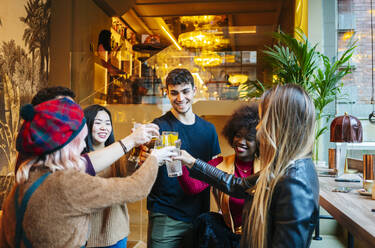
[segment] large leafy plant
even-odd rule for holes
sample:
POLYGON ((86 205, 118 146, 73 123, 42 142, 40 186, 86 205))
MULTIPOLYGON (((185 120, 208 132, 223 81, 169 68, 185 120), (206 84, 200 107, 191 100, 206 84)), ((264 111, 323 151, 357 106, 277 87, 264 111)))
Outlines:
POLYGON ((274 38, 279 42, 272 47, 268 47, 264 52, 266 55, 266 59, 273 69, 274 77, 274 83, 283 84, 287 83, 298 84, 307 89, 319 64, 319 54, 316 50, 316 45, 312 47, 310 45, 306 38, 301 31, 297 30, 298 39, 295 38, 283 32, 274 33, 274 38))
POLYGON ((316 141, 315 146, 314 156, 317 161, 318 157, 318 140, 320 136, 328 130, 327 126, 321 126, 323 121, 327 122, 331 115, 324 112, 327 105, 334 101, 340 95, 343 84, 340 79, 352 72, 353 67, 350 65, 349 61, 353 54, 355 47, 355 42, 350 44, 346 51, 341 55, 339 59, 335 58, 331 60, 323 54, 319 53, 316 49, 317 45, 311 46, 308 40, 301 30, 296 30, 297 36, 296 38, 283 32, 275 33, 274 36, 278 43, 272 47, 268 47, 264 52, 268 61, 274 72, 273 83, 280 84, 291 83, 300 85, 306 90, 313 99, 316 111, 316 117, 317 125, 315 137, 316 141))
POLYGON ((241 99, 248 100, 255 97, 259 97, 264 93, 265 89, 264 85, 259 81, 258 80, 254 81, 248 80, 245 82, 240 84, 238 88, 239 96, 241 99))

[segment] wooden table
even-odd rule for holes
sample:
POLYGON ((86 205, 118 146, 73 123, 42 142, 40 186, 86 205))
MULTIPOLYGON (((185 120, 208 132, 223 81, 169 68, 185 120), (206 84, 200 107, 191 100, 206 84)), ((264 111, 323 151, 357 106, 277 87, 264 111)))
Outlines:
POLYGON ((370 210, 375 208, 375 200, 371 200, 371 196, 364 196, 359 194, 357 190, 362 188, 362 182, 360 183, 336 182, 332 177, 319 177, 320 187, 320 205, 331 214, 333 218, 345 228, 356 238, 361 240, 370 247, 375 247, 375 213, 370 210), (343 186, 352 188, 352 191, 348 193, 332 192, 335 187, 343 187, 343 186))

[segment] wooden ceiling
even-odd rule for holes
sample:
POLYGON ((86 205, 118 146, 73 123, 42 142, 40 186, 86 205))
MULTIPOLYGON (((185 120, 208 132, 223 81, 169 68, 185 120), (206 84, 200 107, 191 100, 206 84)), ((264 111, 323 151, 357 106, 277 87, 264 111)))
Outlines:
POLYGON ((232 50, 263 49, 264 45, 268 45, 272 44, 271 33, 279 27, 286 32, 292 32, 294 24, 294 8, 295 0, 236 0, 234 1, 224 0, 132 0, 128 1, 112 0, 102 0, 101 2, 112 7, 115 11, 117 15, 121 16, 138 34, 146 33, 153 34, 159 34, 162 38, 162 42, 166 45, 172 44, 170 40, 161 28, 160 20, 165 22, 177 40, 181 28, 175 26, 177 22, 171 23, 170 20, 180 16, 211 15, 227 15, 229 26, 256 26, 256 34, 237 34, 231 37, 231 46, 232 50), (121 13, 117 12, 125 11, 121 13))

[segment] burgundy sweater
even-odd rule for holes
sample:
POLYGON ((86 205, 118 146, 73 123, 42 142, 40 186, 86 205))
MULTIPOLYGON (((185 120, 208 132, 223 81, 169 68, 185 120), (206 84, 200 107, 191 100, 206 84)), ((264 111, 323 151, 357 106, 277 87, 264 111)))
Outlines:
MULTIPOLYGON (((186 166, 183 166, 183 172, 182 176, 178 177, 178 179, 182 188, 186 194, 197 194, 201 192, 209 186, 209 184, 193 178, 189 177, 189 171, 186 166)), ((235 227, 242 226, 242 210, 245 200, 231 197, 229 199, 229 204, 235 227)), ((235 162, 237 166, 235 168, 235 176, 240 177, 246 177, 254 173, 253 161, 245 162, 240 160, 236 158, 235 162)), ((223 157, 221 156, 207 162, 211 165, 215 167, 219 165, 223 161, 223 157)))

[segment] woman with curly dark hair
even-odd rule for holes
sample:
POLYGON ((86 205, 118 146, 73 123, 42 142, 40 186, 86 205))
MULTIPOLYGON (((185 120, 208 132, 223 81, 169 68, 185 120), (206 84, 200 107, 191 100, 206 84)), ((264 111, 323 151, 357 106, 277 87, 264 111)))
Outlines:
POLYGON ((287 84, 274 86, 262 96, 259 110, 260 122, 257 128, 257 139, 259 143, 259 149, 261 169, 259 173, 245 178, 237 177, 222 171, 200 160, 193 157, 183 150, 180 155, 173 160, 181 160, 184 165, 190 167, 190 176, 202 180, 232 196, 246 199, 243 209, 243 232, 240 244, 241 248, 249 247, 256 248, 286 247, 305 248, 310 247, 312 236, 319 217, 319 182, 314 164, 311 157, 314 143, 315 121, 315 108, 312 100, 303 88, 294 84, 287 84))
MULTIPOLYGON (((258 147, 256 141, 256 127, 259 123, 258 108, 257 104, 253 104, 243 106, 236 110, 227 122, 222 133, 234 150, 234 154, 224 157, 220 156, 207 163, 237 177, 247 177, 259 170, 258 155, 258 147)), ((194 223, 193 235, 195 240, 195 247, 238 247, 242 230, 242 211, 244 200, 232 197, 212 187, 211 192, 211 212, 204 213, 198 217, 194 223)), ((189 177, 189 172, 185 166, 184 171, 182 176, 178 178, 181 186, 186 193, 191 194, 198 194, 210 186, 201 181, 189 177)))

